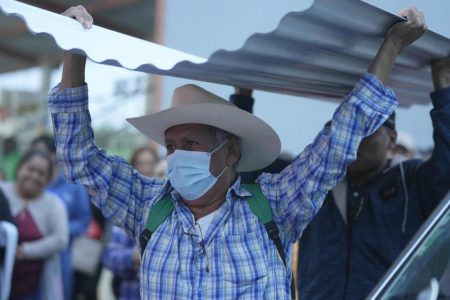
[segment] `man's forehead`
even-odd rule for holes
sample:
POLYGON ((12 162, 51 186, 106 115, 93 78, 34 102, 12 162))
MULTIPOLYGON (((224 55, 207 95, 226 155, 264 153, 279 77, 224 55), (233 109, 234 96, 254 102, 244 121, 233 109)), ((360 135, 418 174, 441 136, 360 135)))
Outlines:
POLYGON ((183 125, 179 125, 168 128, 165 132, 165 136, 167 140, 167 138, 176 137, 180 137, 188 135, 197 135, 195 136, 211 135, 212 131, 215 127, 203 124, 181 124, 183 125))

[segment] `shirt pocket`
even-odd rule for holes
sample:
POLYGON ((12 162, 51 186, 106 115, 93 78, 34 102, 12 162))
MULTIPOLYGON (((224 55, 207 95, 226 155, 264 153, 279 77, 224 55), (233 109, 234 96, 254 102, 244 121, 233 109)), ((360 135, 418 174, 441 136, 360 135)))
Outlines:
POLYGON ((243 285, 250 285, 267 277, 267 259, 263 241, 259 232, 252 232, 246 234, 230 236, 223 236, 224 244, 223 251, 224 255, 223 266, 223 275, 225 281, 243 285))

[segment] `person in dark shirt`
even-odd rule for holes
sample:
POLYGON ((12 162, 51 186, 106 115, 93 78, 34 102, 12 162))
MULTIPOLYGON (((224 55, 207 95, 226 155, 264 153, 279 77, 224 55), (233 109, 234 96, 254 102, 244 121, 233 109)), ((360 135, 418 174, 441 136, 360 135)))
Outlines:
POLYGON ((388 157, 394 148, 396 139, 394 116, 390 117, 376 132, 362 140, 357 152, 357 160, 348 166, 346 179, 339 183, 327 196, 318 214, 307 227, 300 239, 298 262, 298 287, 300 299, 362 299, 367 296, 391 265, 421 225, 450 189, 450 57, 432 64, 432 71, 435 90, 431 95, 433 107, 431 114, 434 131, 433 135, 435 147, 430 159, 425 162, 418 160, 407 160, 394 165, 388 157))

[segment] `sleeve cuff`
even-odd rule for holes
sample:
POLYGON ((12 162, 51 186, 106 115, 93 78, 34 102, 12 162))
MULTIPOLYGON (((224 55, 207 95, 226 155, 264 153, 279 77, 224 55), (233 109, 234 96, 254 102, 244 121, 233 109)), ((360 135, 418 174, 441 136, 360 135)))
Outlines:
POLYGON ((437 109, 439 109, 446 106, 450 104, 450 87, 445 88, 440 90, 437 90, 431 93, 430 96, 432 100, 433 107, 437 109))
POLYGON ((366 72, 358 83, 353 90, 352 93, 360 99, 367 105, 374 110, 387 115, 391 114, 398 103, 397 99, 393 90, 389 88, 384 86, 382 82, 374 75, 370 73, 366 72), (378 100, 382 99, 382 101, 378 100))
POLYGON ((60 84, 51 89, 48 96, 48 106, 51 113, 69 113, 82 112, 88 110, 88 87, 86 84, 82 86, 73 88, 67 88, 63 90, 60 90, 60 84))

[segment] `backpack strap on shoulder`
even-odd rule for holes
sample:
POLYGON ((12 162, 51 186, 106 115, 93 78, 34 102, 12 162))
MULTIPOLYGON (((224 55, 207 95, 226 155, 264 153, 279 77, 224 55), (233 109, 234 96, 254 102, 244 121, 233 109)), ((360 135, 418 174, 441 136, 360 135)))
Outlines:
POLYGON ((252 193, 251 197, 247 198, 247 203, 249 204, 250 208, 253 213, 264 226, 270 239, 273 241, 282 260, 286 267, 286 262, 284 250, 280 239, 278 226, 276 224, 273 220, 272 210, 269 203, 267 199, 262 192, 260 186, 257 184, 242 184, 243 187, 252 193))
MULTIPOLYGON (((252 193, 252 196, 246 199, 252 212, 264 226, 270 239, 272 240, 275 245, 279 255, 282 260, 285 267, 287 268, 285 254, 279 234, 279 230, 276 224, 273 219, 272 209, 271 208, 268 200, 262 192, 259 184, 244 184, 240 185, 252 193)), ((293 275, 291 278, 291 298, 295 300, 295 287, 293 279, 293 275)))
POLYGON ((174 209, 174 205, 171 199, 170 194, 166 194, 162 199, 158 200, 150 210, 147 219, 145 228, 141 234, 140 239, 141 255, 143 255, 145 249, 149 240, 150 240, 151 236, 156 230, 172 213, 174 209))

